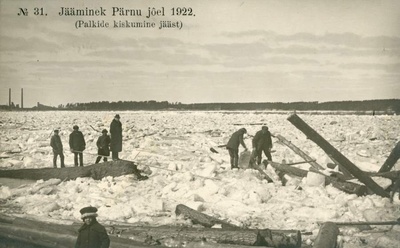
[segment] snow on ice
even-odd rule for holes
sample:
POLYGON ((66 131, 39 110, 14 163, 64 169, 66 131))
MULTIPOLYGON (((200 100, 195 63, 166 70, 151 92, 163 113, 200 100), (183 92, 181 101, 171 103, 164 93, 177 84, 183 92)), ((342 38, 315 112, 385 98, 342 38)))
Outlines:
MULTIPOLYGON (((19 179, 19 184, 6 179, 0 179, 0 204, 2 213, 24 216, 80 222, 80 208, 90 205, 98 207, 99 221, 106 224, 115 222, 138 223, 153 225, 191 224, 187 221, 174 215, 176 204, 184 204, 194 209, 243 227, 253 228, 294 229, 310 232, 310 236, 303 236, 304 242, 311 244, 318 232, 320 223, 328 221, 338 222, 361 221, 392 221, 400 218, 400 203, 396 193, 394 204, 387 199, 374 195, 359 197, 345 193, 329 185, 324 187, 324 178, 315 173, 310 173, 304 180, 286 175, 287 184, 283 187, 269 167, 266 172, 274 177, 274 183, 269 183, 255 170, 230 169, 228 151, 217 146, 226 143, 232 133, 243 126, 247 129, 246 145, 251 148, 251 138, 261 127, 250 123, 266 123, 273 134, 280 134, 307 153, 323 166, 333 162, 320 148, 286 120, 287 115, 266 113, 259 111, 176 112, 172 111, 160 112, 119 112, 123 126, 123 151, 120 155, 123 159, 134 160, 150 177, 144 181, 135 181, 133 176, 107 177, 97 181, 90 178, 81 178, 71 181, 52 180, 31 182, 19 179), (219 153, 212 153, 209 148, 214 148, 219 153)), ((66 167, 73 167, 73 157, 68 148, 68 136, 75 124, 83 131, 87 144, 83 160, 86 165, 94 163, 97 151, 96 142, 101 130, 108 129, 115 112, 64 112, 3 112, 0 118, 0 166, 4 169, 37 168, 52 167, 52 153, 49 143, 53 128, 62 128, 60 133, 64 148, 66 167)), ((301 115, 305 121, 362 170, 377 171, 383 163, 400 138, 400 116, 301 115)), ((343 247, 400 247, 400 226, 372 226, 373 230, 362 230, 358 227, 341 227, 340 237, 343 247)), ((299 162, 303 159, 273 138, 274 146, 272 154, 274 161, 299 162)), ((383 178, 372 178, 384 188, 391 183, 383 178)), ((298 168, 309 169, 309 164, 299 164, 298 168)), ((393 169, 400 170, 399 161, 393 169)))

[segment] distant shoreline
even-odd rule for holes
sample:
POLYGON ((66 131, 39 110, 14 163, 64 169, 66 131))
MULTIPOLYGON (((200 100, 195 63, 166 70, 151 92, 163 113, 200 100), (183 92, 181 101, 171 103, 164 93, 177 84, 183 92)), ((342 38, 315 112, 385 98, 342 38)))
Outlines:
POLYGON ((325 102, 291 102, 287 103, 279 102, 266 102, 260 103, 256 102, 238 103, 200 103, 184 104, 179 102, 155 101, 126 101, 110 102, 106 101, 83 103, 69 103, 65 105, 60 104, 58 107, 48 106, 38 103, 34 108, 21 108, 17 105, 13 105, 9 106, 5 105, 0 106, 0 110, 7 111, 88 111, 259 111, 277 114, 286 114, 290 112, 304 113, 309 114, 345 114, 368 115, 389 115, 400 114, 400 99, 386 99, 384 100, 345 101, 325 102))

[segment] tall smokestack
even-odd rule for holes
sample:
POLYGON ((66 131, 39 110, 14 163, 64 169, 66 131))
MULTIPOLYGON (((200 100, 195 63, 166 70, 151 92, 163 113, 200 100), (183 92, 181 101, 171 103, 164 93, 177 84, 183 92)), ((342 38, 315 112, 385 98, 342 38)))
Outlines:
POLYGON ((23 88, 21 88, 21 109, 23 109, 23 88))
POLYGON ((11 108, 11 88, 9 88, 9 105, 11 108))

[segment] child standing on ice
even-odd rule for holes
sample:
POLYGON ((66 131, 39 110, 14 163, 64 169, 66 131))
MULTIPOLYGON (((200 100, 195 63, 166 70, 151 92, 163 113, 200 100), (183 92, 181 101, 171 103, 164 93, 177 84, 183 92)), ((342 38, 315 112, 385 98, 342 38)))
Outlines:
POLYGON ((90 206, 81 209, 80 211, 82 220, 83 220, 84 224, 79 228, 78 233, 79 231, 78 237, 76 241, 75 248, 87 248, 91 247, 96 248, 108 248, 110 245, 110 240, 107 233, 106 229, 101 224, 97 222, 96 217, 98 216, 96 212, 98 208, 90 206))
POLYGON ((107 135, 108 131, 105 129, 103 129, 102 132, 102 136, 99 137, 96 143, 96 144, 98 148, 98 156, 95 162, 96 164, 100 162, 102 156, 105 163, 107 160, 107 158, 110 154, 110 150, 109 148, 111 140, 109 135, 107 135))

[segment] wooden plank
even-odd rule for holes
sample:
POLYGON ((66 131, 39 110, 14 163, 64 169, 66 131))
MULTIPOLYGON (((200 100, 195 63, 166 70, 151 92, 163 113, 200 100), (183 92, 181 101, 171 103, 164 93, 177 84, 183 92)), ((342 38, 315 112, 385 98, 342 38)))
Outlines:
POLYGON ((361 170, 348 159, 313 129, 299 117, 295 114, 293 114, 287 118, 294 126, 304 133, 307 137, 318 145, 322 149, 328 154, 334 158, 337 162, 345 167, 352 175, 358 179, 368 187, 371 191, 380 196, 389 198, 390 196, 388 192, 387 192, 374 181, 365 173, 361 170))
POLYGON ((199 224, 205 227, 211 228, 213 226, 217 224, 221 224, 222 228, 227 229, 238 229, 239 227, 235 225, 229 223, 207 215, 188 207, 182 204, 178 204, 176 207, 175 214, 177 215, 181 215, 192 220, 193 224, 199 224))
POLYGON ((314 242, 313 248, 336 248, 337 244, 337 237, 339 233, 339 230, 335 223, 329 222, 327 222, 323 224, 319 230, 319 232, 314 242))
POLYGON ((314 160, 309 155, 304 152, 299 148, 293 144, 288 140, 281 135, 276 135, 276 138, 282 143, 288 147, 305 160, 308 161, 312 161, 308 163, 316 169, 318 169, 323 170, 324 168, 314 160))
MULTIPOLYGON (((313 172, 322 174, 326 177, 325 180, 327 186, 329 184, 336 188, 350 194, 356 194, 359 196, 365 195, 367 192, 367 188, 363 185, 358 184, 350 182, 342 181, 337 178, 330 177, 325 175, 317 170, 313 171, 313 172)), ((275 162, 264 160, 264 163, 268 163, 277 170, 283 173, 285 173, 293 175, 299 177, 306 177, 309 171, 286 165, 277 163, 275 162)))

